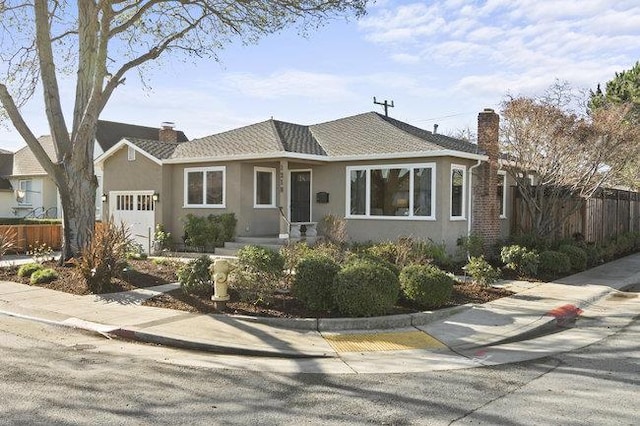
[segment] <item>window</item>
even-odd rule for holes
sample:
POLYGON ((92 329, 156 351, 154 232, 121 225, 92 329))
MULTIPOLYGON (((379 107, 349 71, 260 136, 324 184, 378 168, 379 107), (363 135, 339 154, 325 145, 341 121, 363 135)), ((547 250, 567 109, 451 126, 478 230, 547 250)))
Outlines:
POLYGON ((115 210, 120 211, 153 211, 155 206, 152 198, 152 194, 117 194, 115 198, 115 210))
POLYGON ((379 217, 435 219, 434 211, 435 197, 435 181, 434 176, 435 164, 413 165, 363 166, 347 167, 347 195, 348 217, 379 217))
POLYGON ((206 168, 189 168, 185 169, 185 194, 184 203, 186 207, 204 207, 225 208, 225 167, 208 167, 206 168))
POLYGON ((135 149, 131 146, 128 146, 128 161, 135 161, 136 157, 136 153, 135 149))
POLYGON ((498 171, 497 197, 499 205, 499 210, 500 218, 506 218, 506 197, 507 193, 506 188, 506 171, 498 171))
POLYGON ((275 207, 276 192, 275 191, 276 186, 275 181, 276 171, 272 168, 266 168, 254 167, 254 208, 271 208, 275 207))
POLYGON ((18 200, 18 204, 25 206, 31 206, 33 203, 33 180, 19 180, 18 200))
POLYGON ((466 173, 466 166, 454 165, 451 166, 451 207, 450 211, 452 220, 465 218, 466 173))

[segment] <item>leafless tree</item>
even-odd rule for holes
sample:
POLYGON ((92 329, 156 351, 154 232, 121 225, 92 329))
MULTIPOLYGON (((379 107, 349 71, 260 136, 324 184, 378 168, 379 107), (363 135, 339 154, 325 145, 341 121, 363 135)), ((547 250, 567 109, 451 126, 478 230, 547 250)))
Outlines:
POLYGON ((582 200, 592 197, 599 188, 615 185, 627 164, 640 154, 640 130, 637 125, 626 119, 631 106, 626 104, 612 105, 594 110, 591 114, 579 116, 557 100, 567 98, 561 90, 554 91, 554 96, 544 96, 537 99, 525 97, 509 97, 502 105, 502 151, 506 156, 503 167, 515 181, 532 221, 532 231, 540 237, 547 237, 559 228, 567 218, 579 208, 582 200))
POLYGON ((218 59, 221 48, 231 42, 251 43, 263 36, 296 24, 303 33, 333 17, 364 14, 367 0, 235 0, 12 0, 1 0, 0 8, 0 114, 8 117, 58 188, 63 210, 63 259, 70 258, 90 242, 94 226, 96 181, 92 158, 97 122, 100 114, 116 89, 122 84, 130 71, 137 70, 143 75, 146 66, 161 57, 180 55, 218 59), (55 158, 51 160, 39 143, 19 110, 41 85, 46 115, 55 147, 55 158), (75 95, 72 115, 66 117, 58 83, 64 77, 75 78, 75 95))

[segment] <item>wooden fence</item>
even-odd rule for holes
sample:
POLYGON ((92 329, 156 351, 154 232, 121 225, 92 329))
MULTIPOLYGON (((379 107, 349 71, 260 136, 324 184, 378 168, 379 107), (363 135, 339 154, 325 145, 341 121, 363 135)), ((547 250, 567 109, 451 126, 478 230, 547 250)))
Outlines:
POLYGON ((15 247, 12 251, 19 252, 24 252, 28 250, 30 246, 37 244, 46 244, 54 250, 60 250, 62 241, 62 226, 58 224, 29 225, 18 224, 16 225, 0 225, 0 234, 3 234, 9 230, 13 230, 16 236, 15 247))
MULTIPOLYGON (((588 200, 574 200, 573 203, 579 203, 579 208, 566 218, 551 238, 558 239, 565 239, 572 238, 577 234, 582 235, 586 241, 599 243, 623 233, 632 232, 640 232, 640 193, 628 191, 607 189, 598 191, 595 196, 588 200)), ((513 218, 511 224, 511 233, 525 233, 531 231, 531 219, 524 202, 517 188, 513 186, 513 218)), ((573 207, 568 205, 559 207, 555 217, 561 218, 561 209, 573 207)))

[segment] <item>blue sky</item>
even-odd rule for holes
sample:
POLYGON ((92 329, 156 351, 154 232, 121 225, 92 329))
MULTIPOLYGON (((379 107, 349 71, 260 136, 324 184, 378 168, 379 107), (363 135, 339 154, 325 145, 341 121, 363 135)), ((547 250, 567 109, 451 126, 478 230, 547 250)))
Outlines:
MULTIPOLYGON (((230 45, 220 53, 221 62, 165 59, 147 75, 151 89, 144 89, 135 73, 128 76, 126 84, 117 90, 100 118, 156 127, 163 121, 172 121, 191 138, 200 137, 271 118, 303 124, 317 123, 381 108, 372 104, 372 98, 394 100, 395 106, 389 113, 393 117, 427 129, 438 123, 441 134, 466 128, 475 129, 477 112, 486 107, 498 109, 505 94, 539 94, 557 79, 569 81, 576 88, 588 89, 612 79, 615 72, 631 68, 640 58, 640 3, 636 0, 492 0, 485 1, 441 0, 427 2, 379 0, 369 8, 368 15, 357 21, 336 20, 302 38, 293 30, 265 38, 257 45, 230 45)), ((36 135, 48 133, 40 99, 36 98, 22 110, 36 135)), ((17 133, 0 128, 0 147, 12 151, 24 146, 17 133)), ((70 103, 73 84, 64 81, 61 85, 63 97, 70 103)))

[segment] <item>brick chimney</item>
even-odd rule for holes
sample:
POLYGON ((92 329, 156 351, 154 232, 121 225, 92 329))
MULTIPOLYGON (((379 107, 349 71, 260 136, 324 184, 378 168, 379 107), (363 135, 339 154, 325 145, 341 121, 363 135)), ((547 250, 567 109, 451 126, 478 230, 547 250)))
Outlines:
POLYGON ((499 146, 499 115, 495 113, 493 109, 485 108, 478 116, 478 148, 488 156, 488 160, 478 167, 474 176, 472 227, 472 233, 481 236, 485 243, 485 249, 489 249, 500 237, 501 233, 499 203, 497 194, 499 146))
POLYGON ((177 131, 174 129, 175 125, 173 122, 162 122, 159 131, 159 141, 164 142, 177 142, 177 131))

